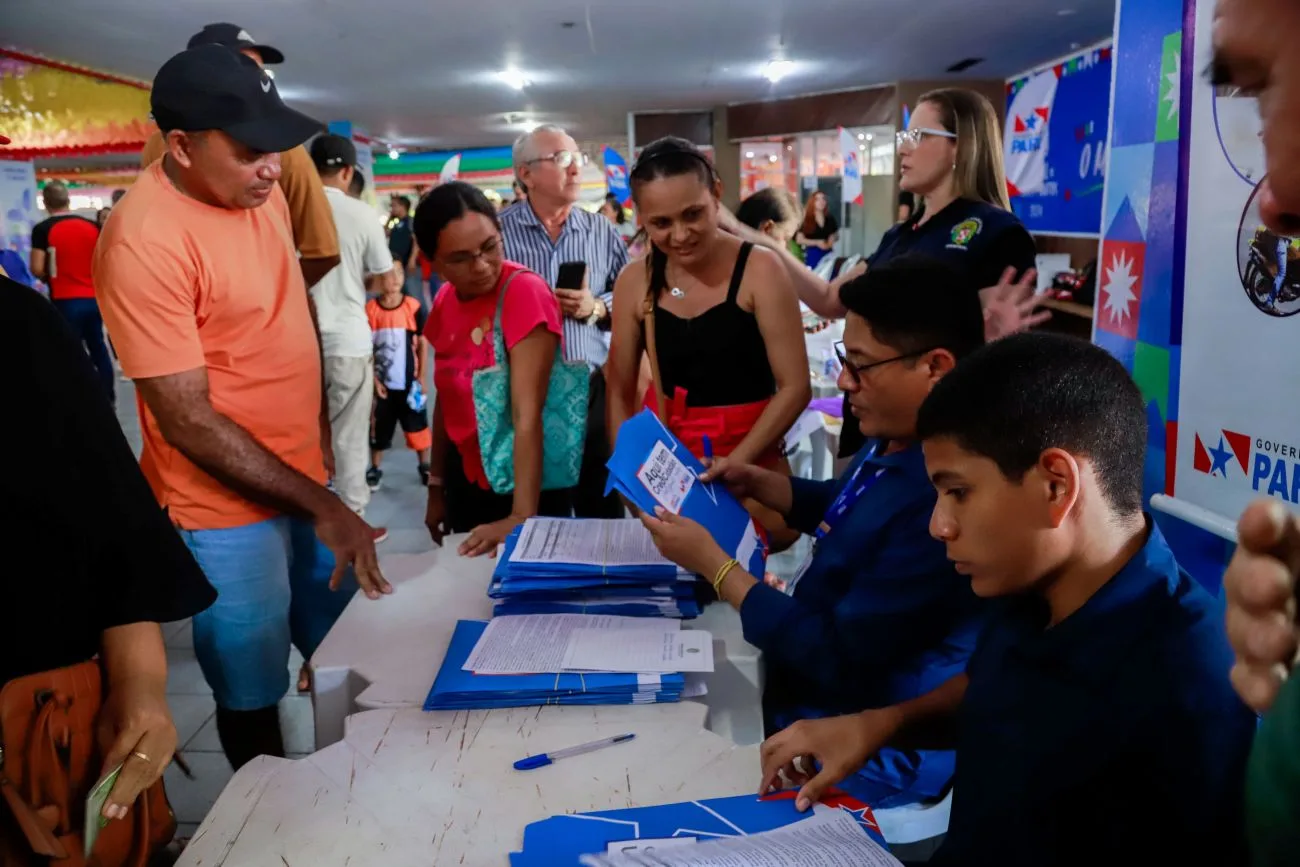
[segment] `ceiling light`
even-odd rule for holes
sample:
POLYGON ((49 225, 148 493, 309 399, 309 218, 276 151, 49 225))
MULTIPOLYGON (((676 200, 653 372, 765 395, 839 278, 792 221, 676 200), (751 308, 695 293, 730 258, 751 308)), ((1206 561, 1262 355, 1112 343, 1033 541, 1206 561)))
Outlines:
POLYGON ((859 150, 864 151, 866 150, 866 146, 864 145, 859 145, 859 150))
POLYGON ((793 145, 787 145, 786 148, 787 151, 793 151, 794 149, 793 145))
POLYGON ((865 140, 868 141, 872 141, 874 137, 872 133, 867 133, 865 136, 865 140))
POLYGON ((863 140, 866 138, 865 134, 861 133, 860 132, 857 136, 859 140, 863 140))
POLYGON ((774 163, 779 162, 779 157, 773 154, 769 156, 769 162, 774 163))
POLYGON ((745 155, 747 159, 753 159, 754 157, 754 152, 752 151, 747 151, 745 155))
POLYGON ((775 84, 792 72, 794 65, 791 61, 785 60, 773 60, 767 64, 764 70, 764 75, 771 83, 775 84))
POLYGON ((531 82, 525 77, 523 73, 515 69, 507 69, 500 72, 497 77, 503 83, 517 90, 521 90, 528 86, 531 82))
POLYGON ((391 160, 397 160, 400 155, 399 151, 395 148, 389 148, 388 155, 391 160))

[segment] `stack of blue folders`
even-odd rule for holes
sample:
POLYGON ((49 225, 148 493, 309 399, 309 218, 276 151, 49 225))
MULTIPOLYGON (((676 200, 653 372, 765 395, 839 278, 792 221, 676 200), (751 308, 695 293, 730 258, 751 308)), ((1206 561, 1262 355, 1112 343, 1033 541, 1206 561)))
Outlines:
MULTIPOLYGON (((529 614, 555 614, 574 613, 690 619, 700 615, 695 577, 665 560, 659 563, 607 564, 548 562, 519 562, 513 559, 522 534, 534 531, 533 524, 559 526, 569 519, 532 519, 508 536, 494 572, 488 595, 495 600, 494 616, 529 614)), ((590 532, 602 532, 626 521, 602 521, 586 520, 581 525, 590 532)), ((635 519, 627 519, 634 524, 633 532, 646 532, 635 519)))
MULTIPOLYGON (((636 842, 642 841, 661 849, 684 840, 702 841, 738 835, 746 836, 774 830, 809 818, 813 813, 798 813, 794 806, 794 792, 788 792, 763 799, 753 795, 572 815, 559 815, 530 824, 525 828, 522 851, 509 855, 510 867, 557 867, 577 864, 581 856, 617 851, 635 851, 636 842)), ((864 833, 882 847, 886 845, 871 811, 867 806, 836 790, 829 790, 820 808, 847 810, 857 820, 864 833)))
POLYGON ((681 673, 656 675, 628 673, 561 673, 506 675, 482 675, 462 670, 487 626, 485 621, 459 621, 456 627, 441 668, 424 704, 425 711, 507 708, 546 705, 611 705, 667 703, 680 701, 686 678, 681 673))

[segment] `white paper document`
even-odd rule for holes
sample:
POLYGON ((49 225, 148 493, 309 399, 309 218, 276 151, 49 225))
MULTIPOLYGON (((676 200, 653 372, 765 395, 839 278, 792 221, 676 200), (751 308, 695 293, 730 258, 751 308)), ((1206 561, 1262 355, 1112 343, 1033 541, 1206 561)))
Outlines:
POLYGON ((901 867, 900 862, 867 835, 850 813, 833 809, 779 829, 754 835, 722 838, 687 846, 657 849, 652 854, 627 851, 611 854, 583 856, 579 862, 587 867, 640 867, 645 864, 660 867, 901 867))
POLYGON ((695 474, 661 442, 656 442, 645 462, 637 472, 637 477, 658 503, 671 513, 679 514, 686 498, 696 479, 695 474))
POLYGON ((570 633, 568 645, 563 661, 564 670, 572 671, 668 673, 687 672, 712 672, 714 668, 712 635, 708 632, 697 630, 658 630, 617 631, 597 629, 577 629, 570 633))
POLYGON ((511 563, 552 563, 597 566, 675 566, 657 551, 649 532, 639 520, 634 518, 617 520, 552 518, 534 517, 526 520, 510 558, 511 563))
POLYGON ((463 666, 463 670, 481 674, 523 674, 556 673, 563 671, 563 661, 571 633, 576 629, 609 630, 625 632, 649 629, 657 632, 672 631, 680 628, 680 621, 607 615, 561 614, 534 614, 498 617, 491 620, 463 666))

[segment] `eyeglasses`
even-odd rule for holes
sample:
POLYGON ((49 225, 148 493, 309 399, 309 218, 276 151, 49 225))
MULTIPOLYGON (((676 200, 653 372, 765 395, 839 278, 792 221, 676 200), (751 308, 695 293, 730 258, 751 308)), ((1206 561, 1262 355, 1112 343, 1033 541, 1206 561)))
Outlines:
POLYGON ((840 365, 854 375, 855 380, 861 383, 865 374, 872 369, 897 362, 920 357, 938 348, 934 347, 893 357, 883 360, 862 365, 853 364, 847 357, 843 341, 837 341, 832 345, 840 365))
POLYGON ((554 162, 558 169, 566 169, 582 160, 582 154, 576 151, 562 150, 551 154, 532 159, 527 161, 530 164, 546 161, 554 162))
POLYGON ((451 254, 443 259, 445 265, 458 268, 472 266, 481 258, 489 262, 499 258, 502 252, 500 238, 493 238, 484 243, 477 252, 459 252, 451 254))
POLYGON ((948 131, 930 128, 914 128, 896 132, 896 144, 899 149, 905 146, 915 147, 919 146, 925 136, 932 136, 950 139, 957 139, 957 134, 948 131))

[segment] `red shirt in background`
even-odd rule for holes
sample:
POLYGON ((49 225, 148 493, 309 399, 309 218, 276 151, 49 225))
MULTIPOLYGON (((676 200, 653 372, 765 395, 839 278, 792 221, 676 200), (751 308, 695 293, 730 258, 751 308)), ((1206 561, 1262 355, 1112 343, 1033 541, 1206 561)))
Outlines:
POLYGON ((514 274, 519 274, 508 286, 501 317, 504 343, 508 352, 539 325, 562 338, 562 322, 558 302, 545 280, 516 263, 505 261, 497 290, 468 301, 461 301, 450 283, 443 284, 434 298, 423 332, 434 350, 434 382, 447 436, 460 453, 467 479, 485 490, 490 490, 479 450, 472 389, 473 371, 491 367, 495 362, 493 324, 501 286, 514 274))
POLYGON ((91 262, 100 231, 97 223, 74 213, 62 213, 50 217, 35 226, 32 232, 32 249, 45 251, 47 257, 46 264, 47 274, 53 271, 53 276, 45 279, 52 300, 95 298, 95 289, 91 273, 91 262))

